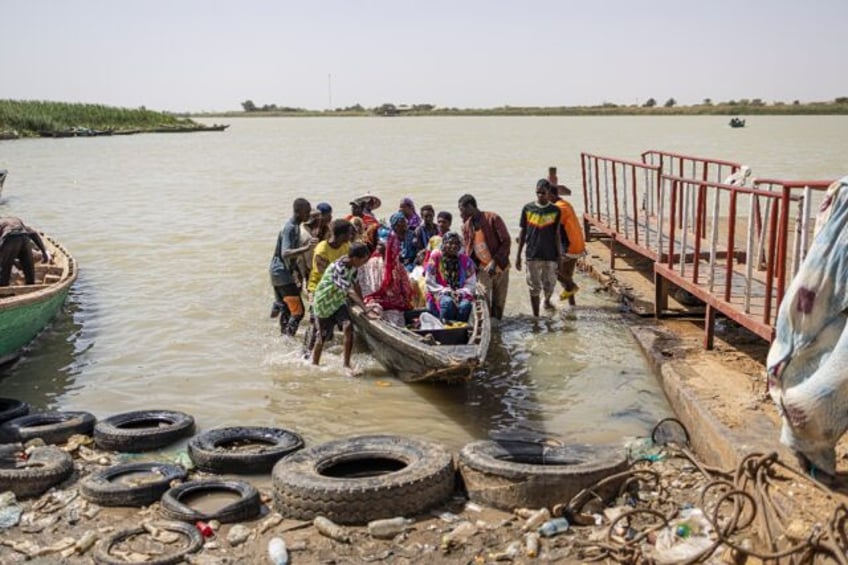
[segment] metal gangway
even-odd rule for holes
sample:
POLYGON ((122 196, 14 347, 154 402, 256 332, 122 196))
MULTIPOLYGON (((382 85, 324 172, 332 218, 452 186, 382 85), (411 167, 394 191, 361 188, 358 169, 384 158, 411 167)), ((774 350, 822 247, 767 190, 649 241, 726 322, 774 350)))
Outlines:
POLYGON ((774 338, 774 321, 788 283, 797 271, 811 242, 813 229, 812 203, 814 192, 826 190, 832 181, 792 181, 777 179, 749 179, 750 169, 734 162, 652 150, 643 153, 641 162, 583 153, 581 157, 584 204, 584 226, 587 237, 594 233, 610 239, 610 269, 615 269, 615 245, 621 245, 654 262, 655 316, 662 317, 668 310, 668 297, 671 285, 681 288, 705 303, 704 347, 713 348, 716 314, 720 313, 768 341, 774 338))

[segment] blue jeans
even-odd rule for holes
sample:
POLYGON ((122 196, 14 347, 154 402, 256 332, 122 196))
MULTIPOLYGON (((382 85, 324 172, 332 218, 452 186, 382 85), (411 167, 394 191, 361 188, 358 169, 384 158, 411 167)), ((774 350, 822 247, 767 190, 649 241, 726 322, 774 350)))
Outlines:
POLYGON ((444 295, 439 300, 440 312, 431 312, 434 316, 439 316, 442 321, 456 321, 467 322, 470 316, 473 305, 472 301, 465 299, 460 300, 458 306, 450 296, 444 295))

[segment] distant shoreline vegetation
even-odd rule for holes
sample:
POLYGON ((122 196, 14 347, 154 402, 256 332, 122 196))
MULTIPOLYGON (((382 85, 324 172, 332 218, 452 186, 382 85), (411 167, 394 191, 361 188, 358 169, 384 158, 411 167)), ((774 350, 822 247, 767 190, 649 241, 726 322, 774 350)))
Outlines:
POLYGON ((327 110, 313 110, 268 104, 260 106, 249 100, 242 102, 242 111, 200 113, 190 115, 200 117, 263 117, 272 116, 295 117, 341 116, 564 116, 681 115, 823 115, 848 114, 848 96, 825 102, 814 102, 802 103, 796 100, 790 103, 778 102, 767 103, 759 99, 744 99, 715 102, 708 98, 695 105, 678 105, 674 98, 670 98, 661 104, 652 98, 640 105, 620 105, 608 102, 593 106, 532 107, 508 106, 479 109, 470 108, 438 107, 432 104, 396 105, 392 103, 386 103, 374 108, 365 108, 359 104, 327 110))
POLYGON ((242 111, 190 113, 153 112, 143 107, 132 109, 93 104, 38 101, 0 100, 0 139, 42 136, 55 137, 160 132, 222 131, 228 126, 206 126, 191 119, 193 117, 303 117, 444 116, 607 116, 716 115, 746 116, 759 115, 829 115, 848 114, 848 97, 839 97, 827 102, 789 103, 776 102, 766 103, 759 99, 745 99, 714 103, 709 98, 696 105, 678 105, 673 97, 660 104, 653 98, 640 105, 619 105, 607 102, 593 106, 530 107, 508 106, 481 109, 469 108, 439 107, 432 104, 398 105, 386 103, 374 108, 366 108, 358 104, 353 106, 328 110, 312 110, 274 105, 258 106, 250 100, 242 102, 242 111))
POLYGON ((70 103, 43 101, 30 101, 0 100, 0 137, 10 138, 46 135, 60 137, 65 133, 84 132, 93 132, 78 135, 138 133, 163 129, 185 131, 197 129, 205 126, 190 119, 174 114, 152 111, 145 108, 131 109, 94 104, 70 103))

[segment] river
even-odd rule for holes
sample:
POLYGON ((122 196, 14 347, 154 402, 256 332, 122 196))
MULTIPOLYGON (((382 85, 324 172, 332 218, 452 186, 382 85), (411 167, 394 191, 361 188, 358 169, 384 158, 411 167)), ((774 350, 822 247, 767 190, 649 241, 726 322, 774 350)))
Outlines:
POLYGON ((505 319, 495 330, 487 369, 472 382, 460 386, 409 385, 392 378, 362 350, 355 351, 354 364, 364 372, 359 379, 343 375, 339 347, 330 347, 316 370, 299 357, 299 342, 279 336, 277 323, 267 317, 272 298, 267 269, 277 233, 291 213, 291 201, 298 196, 332 203, 336 215, 347 213, 350 198, 369 191, 383 198, 378 216, 387 216, 404 195, 456 214, 458 196, 473 193, 482 209, 500 212, 515 236, 521 206, 534 198, 535 181, 557 164, 560 181, 574 188, 574 206, 581 211, 579 156, 581 151, 633 159, 649 148, 738 161, 751 166, 755 177, 834 178, 848 173, 848 117, 755 117, 742 129, 729 129, 726 116, 693 117, 237 118, 225 133, 153 134, 113 137, 0 141, 0 167, 11 171, 0 204, 0 215, 15 215, 60 240, 77 258, 81 273, 63 313, 20 362, 0 373, 0 395, 26 400, 39 409, 83 409, 100 417, 136 409, 175 409, 194 414, 200 429, 231 425, 276 425, 298 431, 311 443, 354 434, 390 432, 428 437, 456 449, 472 439, 520 434, 566 441, 612 441, 648 433, 653 423, 671 413, 652 372, 627 330, 616 303, 581 274, 577 309, 532 319, 523 273, 512 272, 505 319))

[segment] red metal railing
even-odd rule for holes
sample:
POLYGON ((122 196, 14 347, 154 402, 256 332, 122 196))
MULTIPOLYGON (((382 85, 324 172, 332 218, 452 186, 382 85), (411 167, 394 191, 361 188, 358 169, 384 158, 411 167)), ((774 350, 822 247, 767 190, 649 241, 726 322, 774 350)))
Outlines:
POLYGON ((655 262, 656 312, 659 317, 667 307, 667 285, 672 282, 706 303, 705 347, 712 348, 716 312, 720 312, 769 341, 774 335, 773 324, 788 283, 797 271, 811 241, 813 221, 812 212, 817 192, 825 190, 833 181, 790 181, 777 179, 747 179, 751 170, 736 162, 654 150, 641 153, 641 162, 581 153, 581 163, 585 212, 583 218, 588 237, 593 229, 611 240, 610 267, 615 268, 615 244, 620 243, 655 262), (750 180, 753 186, 743 186, 750 180))

